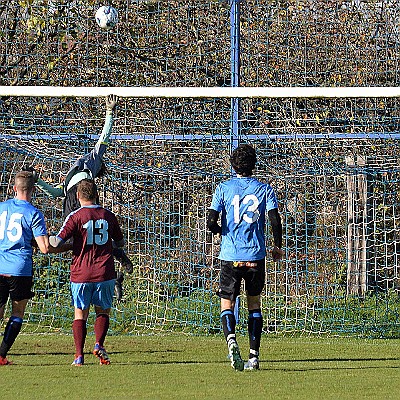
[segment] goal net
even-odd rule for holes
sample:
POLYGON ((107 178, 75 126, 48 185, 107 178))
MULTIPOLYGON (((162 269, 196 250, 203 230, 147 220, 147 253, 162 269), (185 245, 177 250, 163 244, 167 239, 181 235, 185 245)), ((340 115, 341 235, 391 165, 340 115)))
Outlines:
MULTIPOLYGON (((284 260, 276 264, 267 259, 266 283, 262 298, 264 332, 290 334, 324 333, 381 337, 399 337, 399 123, 400 5, 399 1, 349 0, 198 0, 194 1, 148 0, 112 0, 112 5, 118 12, 118 23, 111 30, 98 27, 94 15, 103 3, 98 0, 12 0, 0 2, 0 200, 12 197, 12 177, 25 164, 33 165, 48 184, 59 184, 74 160, 92 149, 102 128, 105 115, 104 97, 112 92, 120 96, 110 143, 104 158, 109 172, 98 181, 102 204, 117 213, 127 240, 127 253, 134 263, 134 274, 125 276, 123 299, 112 312, 112 332, 164 332, 168 330, 202 333, 219 331, 219 299, 215 296, 219 273, 218 246, 205 227, 205 217, 215 185, 231 176, 228 156, 237 143, 252 143, 258 152, 257 178, 270 182, 277 194, 284 227, 284 260)), ((69 332, 73 313, 69 298, 69 255, 36 256, 35 296, 28 306, 24 331, 69 332)), ((33 202, 44 211, 50 233, 57 232, 62 223, 62 200, 49 198, 37 189, 33 202)), ((246 303, 242 295, 238 329, 246 332, 246 303)))
MULTIPOLYGON (((115 212, 124 230, 127 252, 134 264, 133 274, 125 274, 123 300, 114 305, 111 328, 113 332, 158 332, 174 330, 199 333, 211 333, 220 330, 217 290, 219 269, 219 245, 206 229, 206 215, 216 185, 231 175, 228 157, 236 142, 252 143, 257 149, 258 161, 255 177, 271 183, 277 194, 284 230, 284 259, 277 264, 267 257, 265 291, 261 294, 266 333, 309 333, 350 334, 389 337, 396 336, 399 330, 399 272, 400 267, 399 216, 400 145, 398 129, 400 110, 397 90, 392 88, 302 88, 236 88, 98 88, 2 87, 1 91, 0 116, 1 199, 11 197, 13 175, 25 165, 34 165, 41 178, 51 184, 58 185, 76 158, 91 150, 102 128, 105 115, 104 97, 111 92, 120 95, 110 142, 105 155, 107 174, 98 180, 101 204, 115 212), (232 137, 231 99, 240 97, 241 137, 232 137)), ((27 308, 25 331, 69 332, 73 315, 69 291, 69 253, 61 255, 35 255, 35 296, 27 308)), ((63 222, 61 200, 48 197, 38 190, 32 202, 44 212, 50 233, 56 233, 63 222)), ((245 332, 246 308, 243 296, 238 328, 245 332)), ((273 243, 268 228, 267 244, 273 243)))

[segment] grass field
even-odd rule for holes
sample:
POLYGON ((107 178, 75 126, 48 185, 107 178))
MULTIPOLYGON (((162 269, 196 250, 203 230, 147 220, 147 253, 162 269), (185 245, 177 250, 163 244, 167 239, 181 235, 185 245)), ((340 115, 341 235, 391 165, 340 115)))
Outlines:
MULTIPOLYGON (((226 348, 221 336, 204 337, 177 335, 131 336, 111 336, 107 338, 106 346, 112 361, 110 366, 99 366, 94 356, 87 354, 85 359, 86 365, 79 367, 71 366, 74 350, 72 336, 38 335, 24 335, 20 334, 8 356, 15 365, 0 367, 0 391, 2 398, 19 399, 220 399, 331 399, 339 400, 378 399, 400 399, 400 340, 375 340, 313 337, 291 338, 263 337, 261 370, 252 372, 235 372, 230 366, 226 358, 226 348)), ((247 338, 239 337, 243 357, 247 355, 247 338)), ((93 337, 89 336, 87 340, 87 352, 90 353, 93 337)))

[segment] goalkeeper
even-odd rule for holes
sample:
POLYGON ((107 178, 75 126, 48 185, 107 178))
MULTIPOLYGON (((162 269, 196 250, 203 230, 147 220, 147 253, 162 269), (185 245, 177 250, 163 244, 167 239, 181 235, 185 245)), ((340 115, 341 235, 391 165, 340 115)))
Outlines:
POLYGON ((253 147, 246 143, 237 147, 232 153, 230 160, 237 177, 221 183, 216 188, 207 217, 207 227, 214 234, 222 234, 222 239, 219 257, 221 261, 220 281, 218 294, 221 299, 221 321, 224 334, 227 344, 232 367, 237 370, 259 370, 259 352, 263 321, 261 311, 261 300, 260 296, 265 283, 265 258, 266 254, 265 233, 265 217, 267 212, 271 224, 274 240, 274 246, 271 252, 274 261, 280 260, 284 254, 281 249, 282 241, 282 226, 276 197, 272 188, 269 184, 262 183, 252 176, 256 161, 256 153, 253 147), (244 280, 247 297, 249 342, 250 348, 248 361, 244 364, 236 340, 235 328, 236 322, 234 312, 235 303, 240 291, 242 279, 244 280), (221 212, 221 226, 217 223, 221 212))
MULTIPOLYGON (((106 116, 102 132, 95 146, 91 152, 77 159, 67 173, 63 182, 55 188, 36 176, 36 185, 50 197, 63 197, 63 214, 64 218, 80 207, 77 197, 77 184, 84 179, 92 179, 103 176, 105 172, 105 165, 103 159, 104 154, 108 145, 113 123, 113 115, 118 99, 116 95, 110 95, 106 97, 106 116)), ((131 273, 133 269, 132 263, 123 250, 119 248, 114 248, 113 256, 119 261, 127 273, 131 273)), ((120 270, 117 275, 117 279, 115 287, 115 292, 117 300, 122 300, 122 284, 124 276, 120 270)), ((22 168, 26 170, 36 173, 32 166, 22 168)))

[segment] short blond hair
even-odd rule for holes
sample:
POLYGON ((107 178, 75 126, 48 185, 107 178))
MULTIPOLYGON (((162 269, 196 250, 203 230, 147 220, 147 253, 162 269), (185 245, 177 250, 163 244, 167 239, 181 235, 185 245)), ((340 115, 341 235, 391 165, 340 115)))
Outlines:
POLYGON ((32 172, 28 171, 21 171, 16 174, 15 179, 15 186, 19 191, 26 192, 30 192, 34 189, 35 181, 32 172))

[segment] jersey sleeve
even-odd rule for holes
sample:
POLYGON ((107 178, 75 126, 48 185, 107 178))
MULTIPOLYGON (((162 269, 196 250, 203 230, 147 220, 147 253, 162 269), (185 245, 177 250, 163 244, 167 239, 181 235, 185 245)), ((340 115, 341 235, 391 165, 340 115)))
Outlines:
POLYGON ((50 185, 46 182, 39 178, 36 183, 37 187, 44 192, 47 196, 56 198, 58 197, 62 197, 64 194, 63 185, 59 185, 55 187, 54 187, 50 185))
POLYGON ((279 208, 278 207, 278 202, 273 189, 270 185, 267 185, 266 192, 266 208, 267 212, 270 210, 279 208))
POLYGON ((47 231, 44 217, 42 213, 38 210, 35 210, 37 211, 33 214, 32 223, 32 228, 33 236, 36 237, 43 236, 47 235, 47 231))
POLYGON ((107 114, 104 124, 102 132, 95 146, 89 153, 85 154, 77 159, 67 175, 65 182, 67 188, 73 175, 81 171, 85 170, 90 171, 93 179, 96 178, 101 168, 103 161, 103 157, 107 147, 112 128, 113 122, 113 117, 111 114, 107 114))
POLYGON ((102 162, 102 158, 106 149, 106 145, 102 144, 94 148, 91 152, 86 154, 80 158, 80 164, 77 172, 81 171, 86 170, 90 171, 91 175, 92 175, 93 179, 96 178, 101 168, 102 162))
POLYGON ((113 123, 113 117, 112 113, 107 113, 103 127, 102 132, 96 144, 95 149, 99 147, 103 144, 104 145, 108 145, 109 139, 111 134, 113 123))
POLYGON ((64 242, 71 238, 74 234, 75 226, 73 219, 73 213, 70 213, 65 220, 63 225, 60 230, 56 236, 64 242))
POLYGON ((124 239, 122 231, 118 221, 115 215, 114 214, 110 214, 112 215, 112 227, 113 227, 111 235, 113 240, 116 242, 119 242, 124 239))
POLYGON ((98 174, 101 168, 103 157, 107 147, 111 133, 113 124, 113 118, 112 114, 107 114, 105 120, 102 131, 94 148, 86 157, 85 167, 91 171, 93 178, 97 177, 98 174))
POLYGON ((213 196, 210 208, 218 212, 221 212, 223 208, 221 193, 221 185, 218 185, 213 195, 213 196))

